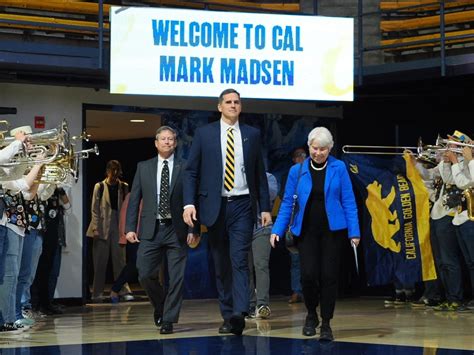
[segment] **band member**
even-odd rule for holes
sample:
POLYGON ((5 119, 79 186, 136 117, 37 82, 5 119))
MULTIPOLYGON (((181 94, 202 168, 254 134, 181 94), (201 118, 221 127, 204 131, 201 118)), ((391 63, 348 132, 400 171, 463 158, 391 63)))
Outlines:
POLYGON ((416 167, 424 180, 433 181, 441 177, 442 181, 437 190, 434 203, 430 213, 430 228, 433 256, 438 267, 440 280, 445 292, 446 301, 434 307, 434 311, 457 311, 462 306, 463 290, 461 268, 461 252, 453 223, 453 219, 456 213, 456 206, 450 206, 445 203, 455 183, 452 172, 452 164, 449 158, 449 154, 444 154, 439 163, 434 168, 426 169, 421 162, 416 162, 416 167))
MULTIPOLYGON (((4 148, 0 150, 0 164, 6 163, 15 155, 19 152, 23 145, 23 144, 28 142, 28 138, 27 133, 31 133, 31 129, 27 132, 25 132, 26 128, 25 130, 12 130, 12 134, 16 139, 4 148)), ((2 180, 9 180, 5 177, 3 177, 2 180)))
POLYGON ((25 233, 28 223, 25 212, 25 203, 22 193, 26 199, 30 200, 35 197, 38 187, 36 180, 43 164, 37 164, 31 168, 29 173, 20 179, 2 182, 4 194, 0 199, 0 212, 2 215, 0 222, 0 282, 0 325, 2 331, 13 331, 25 327, 21 323, 16 324, 16 299, 17 287, 23 244, 25 233))
MULTIPOLYGON (((456 234, 460 249, 466 263, 470 278, 471 284, 471 294, 474 298, 474 221, 469 218, 467 205, 468 201, 467 196, 463 198, 463 194, 470 194, 470 199, 474 198, 474 168, 473 149, 474 145, 472 140, 467 136, 457 131, 449 138, 456 142, 471 145, 462 147, 462 157, 459 157, 455 152, 448 150, 446 154, 452 164, 451 168, 454 181, 458 189, 457 210, 452 222, 455 226, 456 234)), ((458 307, 458 311, 464 310, 464 308, 470 309, 474 309, 474 300, 470 300, 467 305, 458 307)), ((454 147, 461 149, 459 145, 453 144, 454 147)))

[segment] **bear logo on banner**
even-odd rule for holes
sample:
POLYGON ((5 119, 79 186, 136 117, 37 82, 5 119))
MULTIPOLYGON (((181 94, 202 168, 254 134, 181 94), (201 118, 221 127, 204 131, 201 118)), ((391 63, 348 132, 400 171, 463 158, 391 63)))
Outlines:
POLYGON ((382 185, 377 181, 375 181, 367 186, 368 195, 365 204, 371 217, 371 229, 374 239, 380 246, 393 252, 400 253, 401 249, 401 243, 394 240, 393 237, 397 234, 400 229, 400 223, 396 209, 393 213, 390 208, 394 201, 396 196, 395 188, 392 186, 389 194, 385 197, 382 196, 382 185))

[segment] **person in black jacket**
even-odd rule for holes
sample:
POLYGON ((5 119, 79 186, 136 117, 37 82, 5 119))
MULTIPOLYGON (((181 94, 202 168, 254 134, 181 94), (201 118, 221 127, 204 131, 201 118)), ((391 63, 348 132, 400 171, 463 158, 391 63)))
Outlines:
POLYGON ((154 308, 155 325, 161 327, 160 334, 169 334, 173 332, 173 323, 178 322, 179 314, 183 297, 183 285, 187 251, 187 244, 193 245, 196 241, 199 226, 195 225, 194 229, 189 229, 182 219, 183 203, 183 192, 182 173, 184 169, 184 162, 176 157, 174 153, 177 143, 177 134, 171 127, 163 126, 156 131, 155 143, 158 153, 157 157, 139 163, 134 179, 128 205, 125 230, 127 240, 131 243, 140 242, 137 255, 137 265, 140 283, 144 288, 154 308), (159 282, 159 269, 165 253, 168 264, 169 282, 169 287, 165 298, 163 289, 159 282), (143 201, 138 234, 136 233, 141 199, 143 201))

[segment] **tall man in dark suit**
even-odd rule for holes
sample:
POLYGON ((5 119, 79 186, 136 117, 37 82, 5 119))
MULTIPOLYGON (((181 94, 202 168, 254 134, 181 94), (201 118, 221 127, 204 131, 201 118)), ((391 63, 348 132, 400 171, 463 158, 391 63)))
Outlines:
POLYGON ((193 233, 200 227, 196 225, 193 231, 182 220, 183 194, 182 172, 184 168, 183 163, 173 154, 177 144, 176 132, 168 126, 162 126, 156 132, 155 143, 158 153, 157 157, 139 163, 134 178, 127 211, 125 232, 127 240, 132 243, 140 242, 137 254, 137 266, 140 282, 144 288, 154 308, 154 315, 155 323, 160 329, 160 334, 169 334, 173 332, 173 324, 178 321, 182 301, 183 285, 187 253, 186 244, 195 244, 198 235, 193 233), (165 298, 163 289, 159 282, 159 269, 165 252, 168 262, 169 284, 168 291, 165 298), (140 199, 143 203, 139 222, 138 224, 140 199), (139 224, 138 237, 136 231, 139 224))
POLYGON ((239 124, 239 116, 241 112, 240 94, 235 89, 226 89, 219 97, 217 109, 221 112, 221 120, 196 129, 184 176, 184 207, 183 218, 190 228, 197 220, 197 210, 199 210, 199 221, 208 227, 209 243, 215 264, 217 288, 221 314, 225 322, 219 329, 219 333, 232 333, 240 335, 245 327, 245 315, 249 309, 249 284, 248 253, 251 246, 253 228, 257 215, 257 204, 260 208, 263 226, 271 222, 268 186, 263 160, 259 130, 243 124, 239 124))

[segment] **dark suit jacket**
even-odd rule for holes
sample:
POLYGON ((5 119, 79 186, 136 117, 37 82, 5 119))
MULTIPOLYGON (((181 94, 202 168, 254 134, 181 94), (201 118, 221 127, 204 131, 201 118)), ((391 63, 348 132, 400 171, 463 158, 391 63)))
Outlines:
MULTIPOLYGON (((140 200, 144 200, 140 219, 140 227, 138 235, 140 239, 152 239, 154 235, 156 220, 158 215, 157 194, 157 172, 158 156, 147 161, 139 162, 137 166, 137 170, 134 178, 127 210, 125 232, 136 231, 138 220, 140 200)), ((172 224, 180 242, 185 244, 188 232, 188 227, 184 222, 182 217, 183 211, 183 184, 182 180, 184 165, 184 161, 177 159, 175 154, 170 187, 170 203, 172 219, 172 224)), ((199 233, 199 226, 195 225, 194 233, 199 233)))
MULTIPOLYGON (((211 227, 216 221, 220 212, 223 168, 220 131, 220 120, 196 129, 184 174, 184 205, 194 204, 198 209, 200 223, 211 227)), ((241 132, 244 159, 245 173, 251 199, 253 216, 257 217, 257 203, 263 212, 270 212, 270 207, 268 186, 262 154, 260 134, 259 130, 243 124, 239 124, 241 132)))

